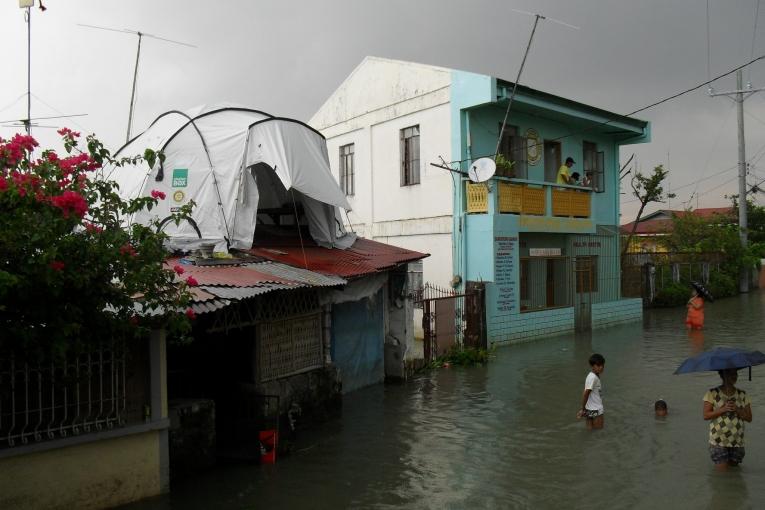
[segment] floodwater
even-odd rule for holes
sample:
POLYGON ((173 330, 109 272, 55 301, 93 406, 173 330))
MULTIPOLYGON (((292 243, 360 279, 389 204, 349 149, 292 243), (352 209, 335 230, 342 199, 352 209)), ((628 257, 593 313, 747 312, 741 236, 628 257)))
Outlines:
POLYGON ((345 398, 343 417, 297 439, 296 451, 273 465, 224 466, 174 486, 170 495, 130 506, 130 510, 292 508, 434 509, 449 508, 631 508, 757 508, 765 503, 765 366, 754 368, 751 382, 742 370, 738 384, 752 397, 754 421, 746 426, 747 454, 742 466, 727 473, 715 473, 707 451, 708 427, 701 417, 703 392, 720 382, 716 373, 672 375, 682 360, 702 350, 723 345, 765 350, 765 293, 757 292, 707 305, 707 329, 690 335, 683 329, 684 308, 647 311, 643 323, 616 327, 577 337, 570 335, 497 349, 495 359, 483 367, 438 369, 401 385, 382 385, 354 392, 345 398), (602 393, 606 410, 604 430, 589 432, 576 417, 591 352, 601 352, 606 359, 602 393), (660 397, 669 403, 669 415, 664 420, 653 417, 653 402, 660 397))

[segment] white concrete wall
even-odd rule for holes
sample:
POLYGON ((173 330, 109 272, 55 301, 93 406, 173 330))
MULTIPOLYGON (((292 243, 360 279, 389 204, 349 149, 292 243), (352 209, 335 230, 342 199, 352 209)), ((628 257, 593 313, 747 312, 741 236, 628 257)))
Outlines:
POLYGON ((354 143, 355 196, 348 197, 353 209, 349 214, 351 227, 361 236, 394 245, 431 254, 423 263, 424 281, 444 286, 449 284, 453 276, 451 240, 453 200, 452 176, 447 171, 430 166, 430 163, 440 163, 440 157, 451 160, 451 122, 449 102, 450 71, 435 67, 368 57, 344 82, 309 122, 327 137, 328 153, 333 174, 339 181, 339 147, 354 143), (415 125, 420 126, 420 185, 400 186, 400 130, 415 125))

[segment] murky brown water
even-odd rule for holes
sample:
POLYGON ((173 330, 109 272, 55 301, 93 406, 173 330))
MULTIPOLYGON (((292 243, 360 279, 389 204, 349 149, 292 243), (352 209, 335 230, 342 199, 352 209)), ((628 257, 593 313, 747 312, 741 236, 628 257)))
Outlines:
POLYGON ((720 344, 765 350, 765 294, 760 292, 718 302, 707 307, 707 330, 690 337, 683 327, 684 309, 648 311, 644 323, 596 331, 584 337, 563 336, 497 350, 496 359, 484 367, 442 369, 403 385, 378 386, 356 392, 346 397, 343 418, 298 441, 298 451, 273 466, 227 466, 174 486, 171 495, 128 507, 132 510, 288 508, 417 508, 696 508, 756 508, 765 505, 765 367, 754 368, 751 383, 743 371, 738 382, 752 397, 754 421, 747 426, 747 455, 742 468, 722 475, 714 472, 707 450, 707 425, 701 418, 703 393, 720 381, 716 373, 676 376, 671 373, 685 357, 720 344), (587 358, 595 350, 607 358, 603 379, 606 425, 603 431, 589 433, 574 419, 588 367, 587 358), (653 402, 660 397, 668 401, 670 413, 664 421, 653 417, 653 402))

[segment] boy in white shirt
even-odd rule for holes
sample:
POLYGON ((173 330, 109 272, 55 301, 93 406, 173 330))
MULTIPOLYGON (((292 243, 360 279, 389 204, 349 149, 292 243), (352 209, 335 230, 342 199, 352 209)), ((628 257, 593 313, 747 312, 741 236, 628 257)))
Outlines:
POLYGON ((604 425, 604 409, 600 393, 602 387, 600 377, 604 369, 605 363, 605 358, 600 354, 595 353, 590 356, 589 363, 591 367, 591 371, 587 376, 585 383, 585 388, 583 393, 581 409, 577 413, 577 418, 586 418, 586 425, 588 430, 595 429, 601 429, 604 425))

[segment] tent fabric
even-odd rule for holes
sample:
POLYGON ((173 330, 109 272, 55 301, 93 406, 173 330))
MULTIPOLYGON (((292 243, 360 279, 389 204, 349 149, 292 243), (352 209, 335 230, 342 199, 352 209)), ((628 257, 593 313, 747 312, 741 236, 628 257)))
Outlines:
POLYGON ((147 130, 134 138, 116 153, 120 156, 141 155, 146 148, 164 151, 165 161, 151 170, 145 162, 108 169, 107 176, 118 183, 122 197, 128 199, 150 195, 153 190, 164 192, 167 198, 150 211, 144 211, 134 216, 130 221, 146 223, 152 219, 164 219, 193 199, 195 205, 192 216, 201 233, 201 238, 193 225, 168 223, 164 231, 170 236, 170 248, 191 250, 205 243, 214 243, 218 252, 230 248, 247 249, 251 247, 257 220, 257 211, 261 202, 283 205, 299 200, 307 217, 312 238, 321 246, 345 248, 353 244, 356 236, 344 232, 337 207, 350 210, 350 206, 331 173, 325 141, 322 135, 298 121, 274 117, 266 113, 246 108, 227 106, 219 108, 198 107, 187 112, 169 112, 158 117, 147 130), (253 168, 259 168, 260 179, 253 168))

